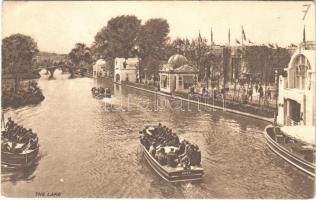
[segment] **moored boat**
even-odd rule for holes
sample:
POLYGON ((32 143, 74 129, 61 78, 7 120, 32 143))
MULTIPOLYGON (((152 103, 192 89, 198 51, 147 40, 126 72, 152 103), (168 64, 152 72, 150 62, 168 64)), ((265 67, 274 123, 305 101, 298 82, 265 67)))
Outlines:
MULTIPOLYGON (((177 182, 190 181, 194 181, 201 180, 203 176, 204 172, 203 168, 200 164, 196 165, 188 165, 184 166, 179 163, 174 166, 171 166, 166 164, 162 164, 151 154, 149 149, 147 149, 145 145, 141 143, 141 144, 144 154, 144 156, 146 160, 151 167, 160 177, 169 182, 177 182)), ((145 129, 147 133, 151 134, 150 131, 155 129, 154 128, 153 126, 149 126, 145 129)), ((173 148, 175 147, 171 147, 165 146, 165 148, 173 148)), ((177 147, 174 148, 177 149, 177 147)))
MULTIPOLYGON (((313 177, 315 177, 315 143, 312 142, 313 139, 311 137, 311 141, 307 139, 301 139, 297 137, 293 134, 289 134, 289 130, 294 130, 298 131, 299 130, 306 135, 309 130, 306 130, 306 127, 275 127, 270 125, 265 128, 264 135, 268 145, 270 149, 286 161, 300 170, 313 177)), ((301 133, 297 135, 302 135, 301 133)))

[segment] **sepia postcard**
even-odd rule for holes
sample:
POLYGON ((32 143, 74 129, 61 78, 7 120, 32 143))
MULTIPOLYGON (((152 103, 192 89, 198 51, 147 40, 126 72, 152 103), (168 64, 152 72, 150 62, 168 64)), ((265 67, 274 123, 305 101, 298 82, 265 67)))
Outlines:
POLYGON ((2 5, 1 92, 1 197, 6 198, 110 198, 209 199, 309 199, 315 196, 315 125, 316 121, 315 82, 316 49, 315 28, 315 4, 311 1, 4 1, 2 5))

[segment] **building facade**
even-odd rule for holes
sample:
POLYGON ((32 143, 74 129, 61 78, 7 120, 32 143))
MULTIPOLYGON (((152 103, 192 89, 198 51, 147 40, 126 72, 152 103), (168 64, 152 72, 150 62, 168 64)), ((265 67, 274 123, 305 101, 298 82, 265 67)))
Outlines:
POLYGON ((277 123, 284 125, 296 125, 315 126, 315 81, 315 70, 316 42, 307 42, 299 45, 298 49, 296 51, 292 56, 287 68, 285 69, 287 76, 280 76, 279 80, 278 114, 277 119, 277 123))
POLYGON ((167 64, 164 64, 159 72, 160 82, 160 91, 168 93, 177 92, 182 92, 187 93, 191 90, 190 89, 195 83, 197 81, 198 71, 195 67, 190 66, 188 60, 183 56, 179 54, 177 54, 170 57, 167 64))
POLYGON ((129 59, 121 58, 115 58, 114 65, 115 65, 114 70, 114 82, 120 83, 123 81, 130 82, 134 82, 134 83, 138 82, 139 76, 139 59, 137 58, 127 58, 129 59))
POLYGON ((93 66, 93 76, 94 78, 101 77, 109 76, 109 71, 105 69, 107 69, 107 64, 105 60, 101 59, 99 59, 93 66))

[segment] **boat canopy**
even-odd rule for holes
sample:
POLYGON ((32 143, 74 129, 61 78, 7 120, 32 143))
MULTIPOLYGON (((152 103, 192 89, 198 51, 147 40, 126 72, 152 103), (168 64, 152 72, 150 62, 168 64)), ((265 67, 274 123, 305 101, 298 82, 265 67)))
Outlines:
POLYGON ((313 145, 315 145, 315 126, 283 126, 282 128, 281 126, 281 131, 285 134, 289 136, 299 140, 306 143, 313 145))

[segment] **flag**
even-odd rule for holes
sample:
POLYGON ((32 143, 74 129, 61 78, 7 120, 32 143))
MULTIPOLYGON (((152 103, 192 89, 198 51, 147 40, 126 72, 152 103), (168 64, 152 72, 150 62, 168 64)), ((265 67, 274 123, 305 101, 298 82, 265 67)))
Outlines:
POLYGON ((246 37, 243 27, 242 28, 242 36, 245 41, 247 40, 246 37))
POLYGON ((213 35, 212 28, 211 29, 211 42, 212 46, 214 43, 213 39, 213 35))
POLYGON ((235 39, 237 44, 240 44, 240 41, 236 39, 235 39))
POLYGON ((305 26, 304 24, 303 35, 303 43, 307 42, 306 41, 305 32, 305 26))

